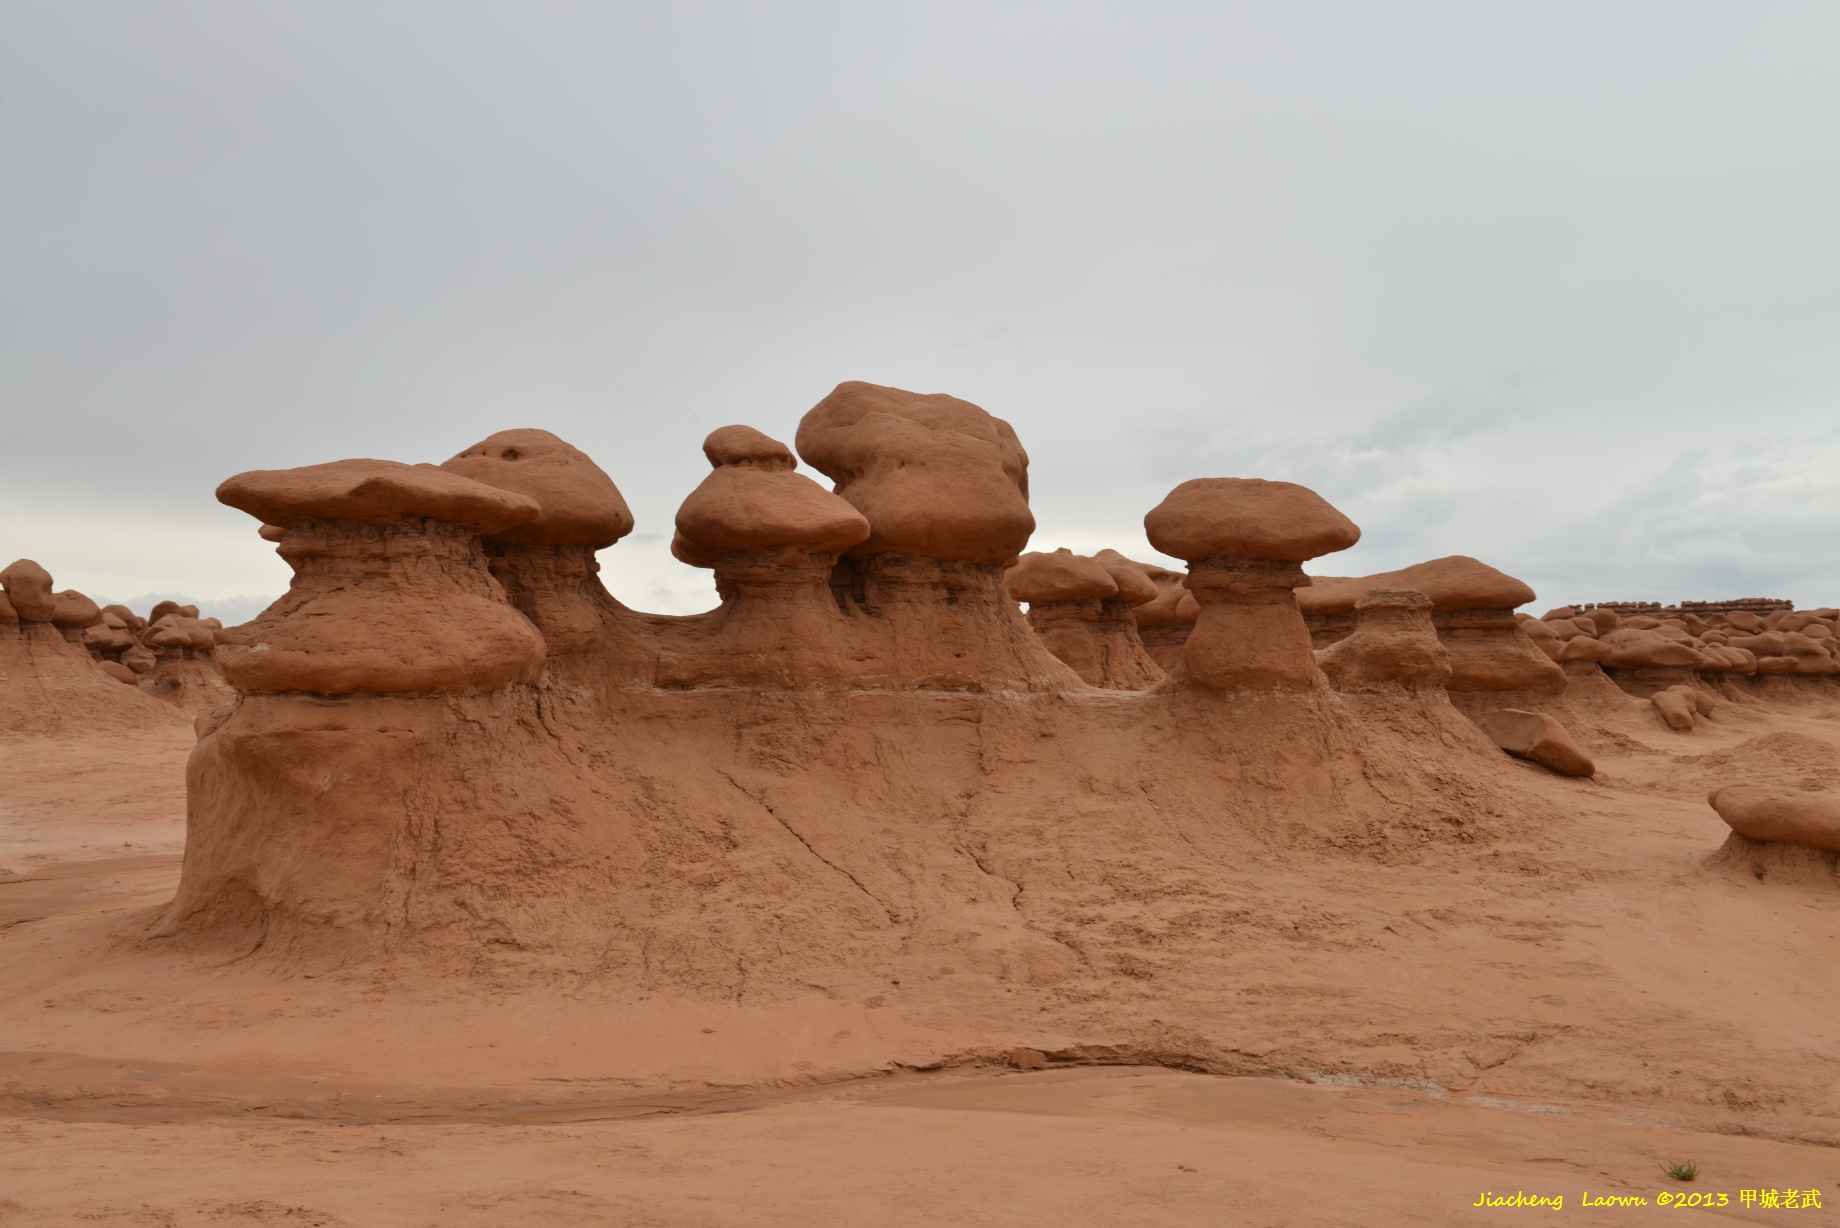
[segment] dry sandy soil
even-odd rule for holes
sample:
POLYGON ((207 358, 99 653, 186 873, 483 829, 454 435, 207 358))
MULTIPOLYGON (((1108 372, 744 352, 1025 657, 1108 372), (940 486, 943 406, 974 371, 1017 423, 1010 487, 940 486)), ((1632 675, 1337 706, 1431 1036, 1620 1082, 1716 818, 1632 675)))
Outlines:
MULTIPOLYGON (((259 1049, 238 1040, 246 1021, 283 1013, 258 999, 212 1019, 191 1002, 188 1037, 150 1030, 144 1000, 158 1000, 171 965, 151 964, 144 983, 85 989, 82 933, 133 922, 172 894, 183 840, 185 729, 0 743, 0 1068, 0 1225, 292 1225, 1128 1225, 1463 1224, 1550 1214, 1548 1209, 1476 1207, 1485 1193, 1563 1197, 1563 1213, 1633 1223, 1665 1214, 1680 1222, 1823 1223, 1839 1208, 1840 1024, 1840 893, 1818 883, 1761 883, 1701 868, 1725 830, 1702 801, 1708 785, 1746 776, 1824 790, 1840 784, 1840 703, 1729 707, 1690 735, 1635 721, 1592 736, 1601 774, 1587 792, 1526 766, 1526 789, 1585 816, 1602 837, 1555 872, 1550 861, 1487 868, 1540 886, 1512 913, 1500 884, 1450 871, 1440 892, 1415 877, 1385 904, 1387 945, 1327 944, 1255 965, 1269 1017, 1343 1029, 1372 1074, 1294 1070, 1260 1078, 1097 1062, 1102 1053, 1014 1051, 1010 1063, 915 1070, 884 1061, 876 1073, 842 1079, 777 1049, 787 1028, 834 1046, 840 1071, 868 1026, 885 1052, 908 1024, 808 1017, 772 1021, 710 1014, 695 1034, 728 1054, 734 1077, 643 1081, 597 1076, 583 1053, 608 1039, 555 1034, 508 1002, 479 1003, 470 1050, 443 1044, 442 1010, 472 1009, 451 998, 393 1017, 315 1009, 310 975, 284 986, 292 1015, 259 1049), (1386 1029, 1413 1000, 1526 1023, 1525 1043, 1457 1042, 1445 1057, 1413 1059, 1444 1076, 1403 1080, 1385 1073, 1386 1029), (1613 1016, 1643 1058, 1652 1089, 1625 1070, 1594 1072, 1603 1041, 1570 1043, 1613 1016), (1760 1035, 1788 1053, 1775 1091, 1767 1055, 1723 1082, 1717 1072, 1760 1035), (1821 1190, 1823 1208, 1744 1205, 1742 1190, 1821 1190), (1725 1208, 1658 1208, 1660 1193, 1726 1195, 1725 1208), (1657 1165, 1690 1158, 1702 1167, 1692 1186, 1669 1182, 1657 1165), (1648 1207, 1579 1206, 1586 1197, 1647 1197, 1648 1207), (1772 1115, 1743 1100, 1773 1095, 1796 1111, 1772 1115), (1706 1052, 1671 1052, 1686 1036, 1706 1052)), ((357 992, 339 984, 323 991, 327 1004, 357 992)), ((1423 1037, 1397 1036, 1402 1059, 1423 1037)))

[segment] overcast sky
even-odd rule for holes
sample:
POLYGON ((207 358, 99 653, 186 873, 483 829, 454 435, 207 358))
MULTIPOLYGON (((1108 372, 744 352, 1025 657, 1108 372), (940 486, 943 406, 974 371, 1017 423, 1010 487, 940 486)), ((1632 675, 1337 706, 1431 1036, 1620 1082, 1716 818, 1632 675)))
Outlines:
POLYGON ((552 3, 0 1, 0 414, 0 559, 34 556, 64 585, 118 600, 181 593, 239 619, 285 588, 287 573, 245 515, 215 504, 211 489, 232 472, 361 456, 438 462, 495 429, 544 426, 589 451, 622 487, 639 521, 634 536, 602 556, 609 587, 638 608, 687 613, 715 603, 709 577, 668 558, 672 514, 707 469, 698 444, 716 426, 743 421, 789 442, 800 414, 845 378, 960 395, 1013 422, 1030 452, 1037 549, 1148 551, 1140 518, 1179 480, 1247 475, 1308 483, 1363 526, 1363 543, 1311 570, 1359 575, 1451 553, 1473 554, 1531 582, 1540 602, 1761 595, 1840 605, 1840 4, 1830 0, 1077 3, 552 3))

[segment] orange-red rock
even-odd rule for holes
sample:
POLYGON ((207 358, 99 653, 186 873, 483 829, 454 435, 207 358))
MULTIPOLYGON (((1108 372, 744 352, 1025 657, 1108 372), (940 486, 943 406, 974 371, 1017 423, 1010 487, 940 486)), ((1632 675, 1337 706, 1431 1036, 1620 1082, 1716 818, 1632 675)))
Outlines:
POLYGON ((1356 600, 1356 626, 1350 635, 1315 653, 1319 667, 1338 691, 1362 691, 1394 686, 1410 691, 1443 688, 1451 676, 1450 659, 1432 624, 1430 599, 1413 589, 1375 588, 1356 600))
POLYGON ((1596 773, 1594 763, 1577 745, 1563 725, 1550 714, 1511 709, 1501 709, 1481 714, 1475 718, 1477 725, 1506 752, 1546 767, 1562 775, 1588 778, 1596 773))

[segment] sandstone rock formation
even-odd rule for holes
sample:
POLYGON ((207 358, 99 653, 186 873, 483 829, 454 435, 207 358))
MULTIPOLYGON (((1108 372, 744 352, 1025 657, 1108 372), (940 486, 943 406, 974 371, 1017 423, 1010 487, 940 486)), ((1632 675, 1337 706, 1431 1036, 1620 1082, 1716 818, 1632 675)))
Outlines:
POLYGON ((1564 727, 1548 713, 1501 709, 1482 714, 1476 718, 1477 725, 1508 753, 1541 765, 1566 776, 1589 777, 1595 773, 1595 766, 1589 756, 1578 747, 1564 727))
POLYGON ((489 571, 480 537, 534 521, 540 510, 536 500, 430 466, 371 460, 352 460, 279 471, 253 471, 235 476, 218 487, 218 499, 286 531, 277 550, 296 573, 290 591, 254 621, 217 633, 218 665, 238 691, 249 694, 477 694, 535 680, 545 661, 542 635, 510 605, 489 571))
MULTIPOLYGON (((1644 699, 1669 690, 1709 696, 1713 687, 1733 694, 1762 687, 1802 685, 1803 680, 1840 676, 1840 642, 1833 610, 1794 611, 1782 603, 1764 613, 1742 608, 1721 608, 1745 603, 1690 602, 1666 609, 1655 603, 1624 603, 1586 608, 1558 607, 1542 616, 1543 632, 1523 624, 1575 678, 1598 667, 1626 693, 1644 699)), ((1676 700, 1659 700, 1657 706, 1672 726, 1683 731, 1692 728, 1693 711, 1676 700)))
POLYGON ((1452 674, 1446 685, 1455 703, 1472 716, 1501 707, 1529 707, 1567 690, 1566 672, 1521 629, 1513 608, 1532 600, 1534 593, 1527 585, 1471 557, 1447 557, 1368 577, 1313 577, 1310 587, 1299 592, 1299 605, 1307 615, 1317 647, 1325 647, 1351 631, 1355 602, 1368 590, 1385 586, 1422 591, 1431 602, 1432 621, 1450 657, 1452 674))
POLYGON ((848 632, 831 591, 831 575, 842 553, 869 538, 870 524, 851 504, 795 471, 796 461, 785 445, 747 426, 728 426, 710 434, 703 447, 714 471, 688 496, 677 513, 673 552, 681 561, 714 570, 722 607, 698 621, 707 634, 660 659, 660 684, 684 687, 712 683, 792 686, 847 680, 855 669, 848 632))
POLYGON ((861 678, 892 687, 1037 690, 1065 685, 1077 676, 1042 647, 1004 587, 1004 571, 1018 556, 1035 525, 1027 504, 1027 456, 1008 423, 951 396, 918 394, 859 382, 846 382, 805 415, 796 434, 798 451, 869 522, 870 536, 849 551, 833 572, 832 585, 852 636, 863 645, 861 678))
POLYGON ((71 590, 54 591, 51 574, 33 560, 17 560, 0 572, 0 691, 0 732, 35 735, 56 735, 168 724, 179 717, 138 690, 120 685, 136 678, 132 669, 115 660, 99 659, 88 646, 93 638, 106 634, 111 645, 120 638, 120 629, 111 626, 107 615, 90 599, 71 590))
POLYGON ((1424 593, 1411 589, 1381 587, 1369 590, 1354 602, 1355 622, 1352 633, 1315 652, 1317 663, 1338 691, 1361 691, 1395 686, 1410 691, 1444 688, 1452 674, 1449 655, 1439 638, 1431 618, 1432 603, 1424 593))
MULTIPOLYGON (((1029 530, 1023 450, 1005 425, 964 401, 846 383, 807 415, 797 435, 806 458, 837 482, 833 493, 805 479, 787 448, 745 426, 719 429, 704 445, 713 470, 679 509, 676 553, 715 572, 721 608, 683 619, 633 613, 603 592, 591 550, 630 527, 610 480, 561 440, 528 431, 498 435, 439 468, 363 460, 238 475, 218 496, 254 516, 296 572, 290 592, 251 623, 217 633, 218 656, 238 698, 200 719, 185 877, 157 932, 166 940, 268 952, 275 959, 399 957, 473 964, 482 948, 619 978, 637 992, 757 994, 871 983, 922 959, 964 963, 1006 983, 1047 986, 1070 974, 1079 957, 1038 929, 1014 885, 1065 821, 1103 795, 1129 830, 1175 824, 1210 858, 1248 837, 1275 845, 1393 840, 1374 824, 1408 793, 1413 846, 1453 830, 1500 755, 1452 712, 1435 686, 1437 648, 1424 635, 1368 663, 1397 682, 1395 706, 1372 727, 1323 683, 1292 595, 1304 559, 1354 543, 1355 526, 1301 486, 1234 478, 1184 483, 1146 521, 1155 545, 1192 560, 1190 580, 1122 558, 1048 554, 1013 564, 1029 530), (1102 650, 1099 692, 1045 648, 1004 583, 1039 607, 1083 602, 1082 633, 1130 639, 1132 606, 1199 604, 1200 616, 1170 677, 1102 650), (1410 756, 1376 748, 1399 736, 1422 739, 1410 756), (545 521, 553 505, 592 512, 545 521)), ((1082 890, 1083 868, 1053 892, 1082 890)))
POLYGON ((533 500, 538 506, 537 516, 481 535, 491 572, 511 601, 542 631, 553 666, 565 668, 577 655, 589 651, 611 627, 631 618, 631 612, 611 598, 599 582, 596 551, 612 546, 632 531, 633 517, 612 479, 585 454, 546 430, 522 429, 498 432, 443 462, 441 469, 533 500))
POLYGON ((1752 840, 1804 845, 1828 852, 1840 853, 1840 797, 1782 786, 1739 783, 1722 787, 1709 794, 1708 802, 1734 831, 1752 840))
POLYGON ((1149 564, 1138 564, 1157 590, 1151 600, 1133 608, 1133 618, 1147 654, 1164 673, 1172 671, 1182 658, 1183 650, 1200 612, 1199 604, 1186 588, 1184 573, 1149 564))
POLYGON ((1146 532, 1153 548, 1189 562, 1187 587, 1201 608, 1173 677, 1229 691, 1306 690, 1320 677, 1293 590, 1312 583, 1300 567, 1304 561, 1353 546, 1361 534, 1355 525, 1315 493, 1295 484, 1258 479, 1216 478, 1183 482, 1145 517, 1146 532))
POLYGON ((1139 689, 1153 684, 1164 672, 1145 651, 1132 610, 1157 598, 1158 589, 1141 566, 1111 551, 1092 557, 1076 555, 1063 547, 1050 553, 1025 553, 1007 574, 1006 587, 1011 597, 1028 604, 1028 620, 1049 650, 1091 685, 1116 689, 1139 689))
MULTIPOLYGON (((153 655, 152 665, 138 683, 149 693, 188 713, 198 714, 232 698, 233 692, 215 662, 215 641, 222 624, 216 619, 204 619, 178 612, 168 612, 151 623, 139 637, 139 645, 153 655)), ((134 664, 124 651, 119 664, 134 673, 134 664)))

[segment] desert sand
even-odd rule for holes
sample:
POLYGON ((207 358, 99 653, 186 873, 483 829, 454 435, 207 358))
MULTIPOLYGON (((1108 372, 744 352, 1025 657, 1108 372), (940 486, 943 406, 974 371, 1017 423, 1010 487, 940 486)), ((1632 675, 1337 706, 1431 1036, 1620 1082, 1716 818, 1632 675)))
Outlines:
POLYGON ((1028 457, 1008 424, 957 398, 845 383, 805 416, 793 448, 740 425, 709 436, 710 477, 684 500, 673 551, 714 574, 720 607, 685 619, 633 612, 599 585, 595 556, 634 527, 611 476, 545 431, 503 431, 437 465, 362 459, 235 475, 218 490, 295 569, 291 592, 239 628, 175 609, 144 620, 56 602, 45 568, 20 569, 0 667, 0 1029, 7 1224, 1456 1224, 1551 1211, 1486 1203, 1518 1194, 1621 1220, 1688 1193, 1729 1199, 1664 1212, 1687 1222, 1821 1223, 1840 1196, 1839 853, 1840 683, 1832 609, 1560 607, 1534 618, 1525 584, 1462 555, 1361 579, 1325 574, 1361 530, 1313 492, 1285 482, 1213 477, 1183 483, 1145 517, 1149 539, 1187 572, 1029 546, 1028 457), (1687 1184, 1659 1168, 1686 1159, 1701 1169, 1687 1184))

